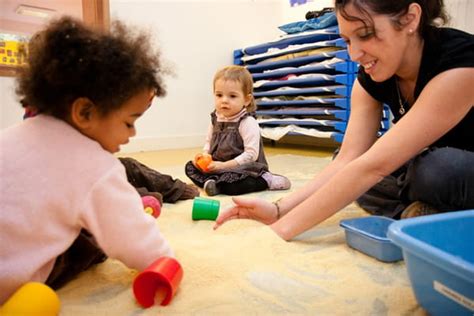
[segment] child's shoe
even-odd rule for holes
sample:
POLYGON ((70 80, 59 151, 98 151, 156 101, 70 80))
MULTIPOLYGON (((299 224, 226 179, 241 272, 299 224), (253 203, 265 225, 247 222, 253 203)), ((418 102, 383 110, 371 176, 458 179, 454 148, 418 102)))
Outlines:
POLYGON ((268 189, 271 190, 286 190, 291 188, 291 184, 290 180, 286 177, 281 175, 273 174, 269 172, 265 172, 262 176, 267 183, 268 185, 268 189))
POLYGON ((216 195, 220 193, 218 188, 217 187, 215 180, 211 179, 205 182, 203 187, 204 189, 204 190, 208 196, 212 196, 216 195))

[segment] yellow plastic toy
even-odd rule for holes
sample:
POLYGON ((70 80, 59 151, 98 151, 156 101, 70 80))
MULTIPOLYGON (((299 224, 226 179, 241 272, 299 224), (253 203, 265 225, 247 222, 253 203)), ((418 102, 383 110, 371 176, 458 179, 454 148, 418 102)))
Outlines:
POLYGON ((58 295, 49 287, 43 283, 35 282, 28 282, 18 289, 5 303, 0 309, 0 316, 27 315, 55 316, 59 314, 60 308, 60 301, 58 295))

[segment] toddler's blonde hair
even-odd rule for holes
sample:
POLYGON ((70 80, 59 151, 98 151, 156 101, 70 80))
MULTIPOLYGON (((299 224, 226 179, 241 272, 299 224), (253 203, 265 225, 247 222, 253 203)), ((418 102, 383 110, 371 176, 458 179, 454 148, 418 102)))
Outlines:
POLYGON ((222 79, 235 81, 240 83, 242 88, 243 94, 246 95, 250 94, 251 98, 250 102, 246 107, 247 112, 251 113, 256 111, 256 104, 253 95, 253 80, 251 75, 249 71, 245 67, 236 65, 232 65, 223 68, 217 71, 214 77, 213 84, 213 89, 215 89, 215 85, 216 81, 222 79))

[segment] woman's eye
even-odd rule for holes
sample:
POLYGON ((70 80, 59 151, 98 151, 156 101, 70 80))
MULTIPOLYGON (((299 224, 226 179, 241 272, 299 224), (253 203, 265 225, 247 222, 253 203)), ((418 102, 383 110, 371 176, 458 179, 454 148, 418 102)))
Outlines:
POLYGON ((134 128, 134 124, 126 123, 127 128, 134 128))
POLYGON ((366 40, 372 38, 374 34, 373 32, 369 32, 359 35, 359 38, 363 40, 366 40))

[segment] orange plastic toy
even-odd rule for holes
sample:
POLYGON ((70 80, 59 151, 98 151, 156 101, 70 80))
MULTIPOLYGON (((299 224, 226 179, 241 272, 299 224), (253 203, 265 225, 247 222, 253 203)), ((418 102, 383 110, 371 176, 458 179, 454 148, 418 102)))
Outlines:
POLYGON ((198 167, 202 170, 206 172, 210 170, 208 169, 209 165, 213 160, 212 161, 212 156, 208 154, 200 154, 196 155, 196 163, 198 167))

